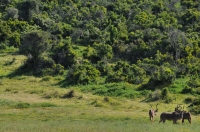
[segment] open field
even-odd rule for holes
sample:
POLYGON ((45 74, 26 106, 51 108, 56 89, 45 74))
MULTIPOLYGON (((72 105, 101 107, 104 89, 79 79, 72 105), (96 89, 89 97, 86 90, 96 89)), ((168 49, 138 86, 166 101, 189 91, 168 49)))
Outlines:
POLYGON ((27 76, 23 75, 19 76, 7 76, 22 63, 24 56, 19 56, 5 55, 1 54, 0 57, 0 126, 0 132, 153 132, 151 131, 158 132, 199 132, 200 128, 200 116, 196 115, 192 115, 192 124, 190 125, 187 120, 183 126, 179 120, 177 125, 175 125, 170 121, 166 121, 166 124, 159 123, 159 115, 165 111, 173 111, 177 104, 183 104, 182 99, 190 95, 177 95, 176 100, 171 104, 166 104, 161 102, 152 102, 154 108, 157 103, 159 110, 153 123, 149 122, 148 111, 150 108, 150 104, 144 101, 145 98, 136 99, 132 99, 108 97, 93 95, 90 93, 82 93, 79 87, 61 87, 57 84, 65 77, 48 77, 38 78, 31 76, 27 76), (74 89, 74 96, 67 99, 65 95, 74 89), (15 61, 11 64, 8 63, 15 57, 15 61))

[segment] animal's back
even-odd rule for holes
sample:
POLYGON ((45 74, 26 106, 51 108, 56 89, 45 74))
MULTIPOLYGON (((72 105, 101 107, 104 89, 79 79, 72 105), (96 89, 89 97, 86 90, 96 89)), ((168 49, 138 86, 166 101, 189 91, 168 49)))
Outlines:
POLYGON ((183 114, 183 119, 191 119, 191 113, 189 112, 183 114))
POLYGON ((161 119, 170 120, 174 119, 173 118, 172 113, 168 112, 163 112, 160 116, 161 119))

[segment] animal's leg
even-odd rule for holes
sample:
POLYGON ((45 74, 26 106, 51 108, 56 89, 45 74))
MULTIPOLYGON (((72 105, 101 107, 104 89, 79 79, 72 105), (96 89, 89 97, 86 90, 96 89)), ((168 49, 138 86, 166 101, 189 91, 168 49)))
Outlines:
POLYGON ((191 125, 191 119, 188 119, 188 120, 191 125))
POLYGON ((177 124, 176 120, 173 120, 173 124, 177 124))
POLYGON ((152 120, 151 116, 149 116, 150 122, 152 120))

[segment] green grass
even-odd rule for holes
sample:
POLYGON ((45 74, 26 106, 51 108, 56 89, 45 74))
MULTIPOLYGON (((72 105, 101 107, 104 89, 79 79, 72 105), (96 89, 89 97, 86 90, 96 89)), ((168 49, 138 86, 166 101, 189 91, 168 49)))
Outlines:
POLYGON ((153 123, 149 122, 148 118, 145 116, 135 117, 133 112, 122 112, 114 110, 100 108, 95 112, 92 110, 97 110, 94 107, 90 108, 75 109, 74 107, 69 107, 47 108, 42 108, 44 109, 39 108, 19 109, 14 111, 9 109, 5 114, 0 113, 1 116, 0 131, 5 132, 12 131, 12 132, 16 131, 25 132, 31 131, 32 132, 40 131, 47 132, 57 132, 55 131, 64 132, 78 132, 76 131, 85 132, 123 132, 131 132, 135 131, 140 132, 149 132, 153 131, 158 132, 162 131, 163 132, 175 132, 173 131, 182 132, 198 132, 200 128, 199 122, 193 122, 191 125, 187 122, 183 125, 178 122, 179 124, 175 125, 168 121, 164 124, 158 122, 158 116, 153 123), (92 111, 95 113, 90 113, 92 111))
MULTIPOLYGON (((151 131, 158 132, 199 132, 200 128, 199 124, 200 122, 200 116, 192 114, 192 124, 190 125, 186 120, 183 126, 179 120, 177 125, 172 124, 172 121, 167 121, 165 124, 159 123, 159 115, 165 111, 173 111, 177 104, 183 104, 187 106, 184 102, 184 98, 192 98, 192 95, 172 94, 176 99, 168 105, 162 101, 146 102, 146 96, 140 96, 132 98, 127 96, 133 91, 133 95, 137 95, 137 86, 130 85, 125 83, 115 84, 79 86, 60 87, 59 83, 66 78, 61 76, 53 77, 48 76, 39 78, 38 77, 21 75, 13 76, 7 76, 10 74, 21 65, 23 61, 26 57, 18 55, 6 54, 0 54, 0 118, 0 131, 3 132, 153 132, 151 131), (159 110, 155 118, 154 123, 149 122, 148 111, 150 108, 150 102, 154 106, 158 103, 159 110), (73 96, 69 98, 63 98, 72 90, 74 91, 73 96), (107 90, 114 91, 112 94, 108 95, 106 93, 107 90), (14 57, 16 60, 12 63, 8 63, 12 61, 14 57)), ((180 92, 186 80, 176 80, 170 90, 175 89, 180 92)))
POLYGON ((186 86, 189 79, 189 77, 183 77, 185 78, 180 78, 175 80, 173 83, 173 85, 172 83, 169 87, 170 92, 175 93, 180 93, 185 87, 186 86))

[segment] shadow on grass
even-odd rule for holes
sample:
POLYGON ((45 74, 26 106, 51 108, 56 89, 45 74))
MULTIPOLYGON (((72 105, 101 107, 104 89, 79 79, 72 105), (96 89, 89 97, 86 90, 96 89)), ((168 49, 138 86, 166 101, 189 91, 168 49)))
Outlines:
POLYGON ((35 74, 33 74, 33 71, 29 69, 25 69, 21 67, 11 73, 3 77, 13 78, 17 76, 23 76, 21 75, 28 76, 33 76, 34 75, 35 77, 35 74))
MULTIPOLYGON (((36 71, 33 69, 27 68, 23 65, 17 69, 9 74, 5 75, 0 75, 0 79, 5 78, 10 78, 10 79, 21 76, 30 76, 41 77, 45 77, 41 75, 41 71, 36 71)), ((73 86, 65 79, 60 81, 56 84, 54 84, 59 86, 61 87, 64 88, 71 86, 73 86)))
POLYGON ((56 84, 57 85, 63 88, 70 87, 68 86, 73 86, 65 79, 61 81, 56 84))

